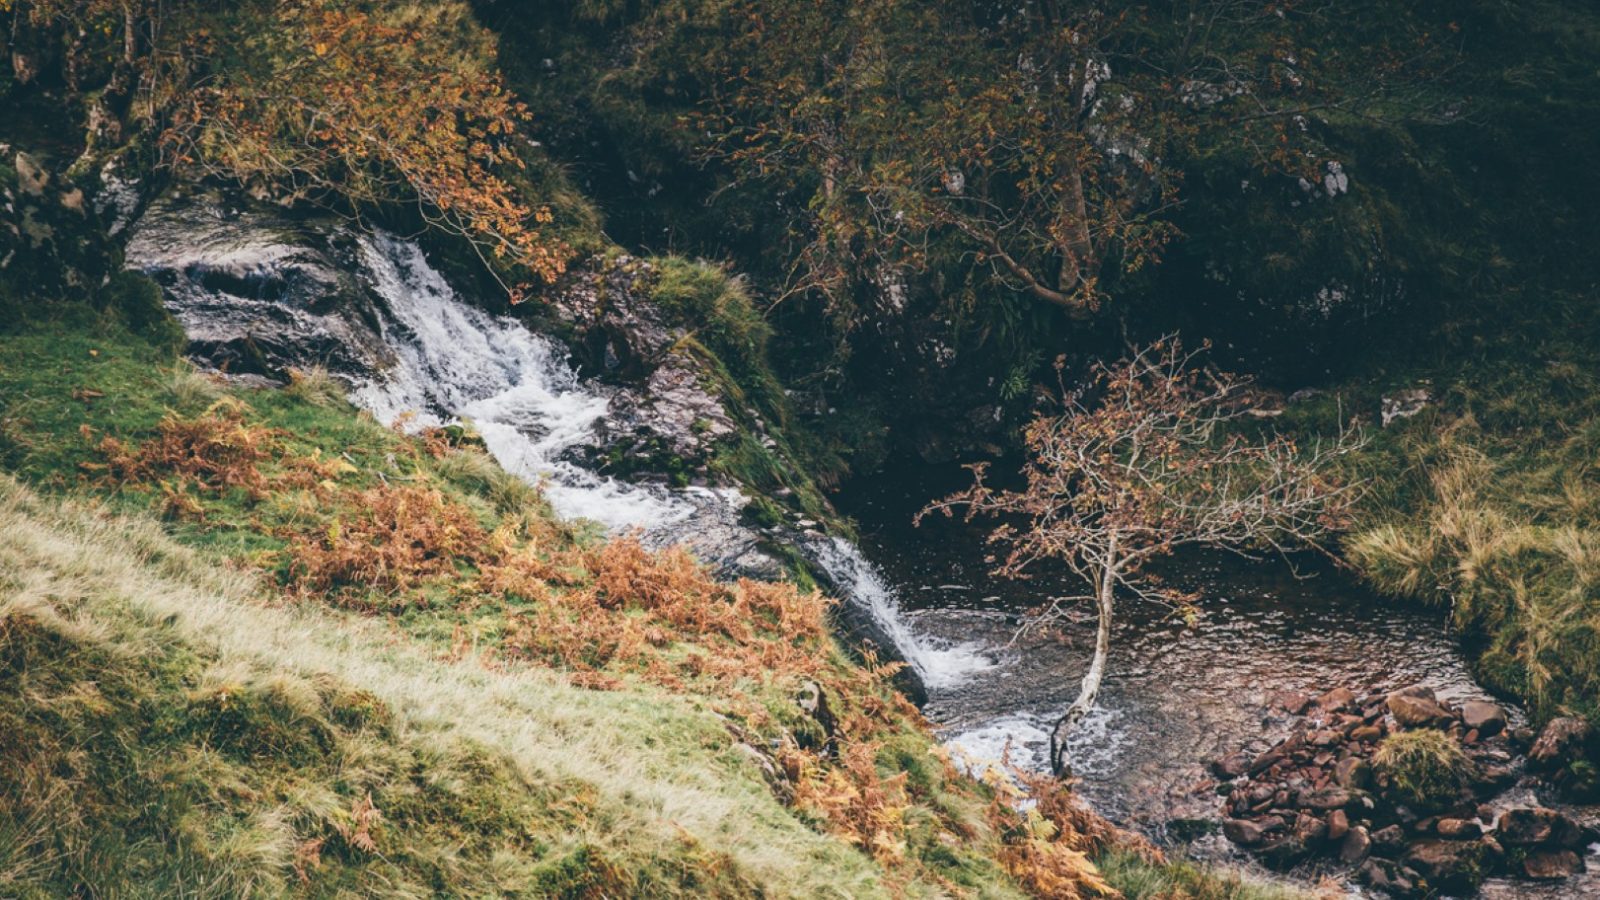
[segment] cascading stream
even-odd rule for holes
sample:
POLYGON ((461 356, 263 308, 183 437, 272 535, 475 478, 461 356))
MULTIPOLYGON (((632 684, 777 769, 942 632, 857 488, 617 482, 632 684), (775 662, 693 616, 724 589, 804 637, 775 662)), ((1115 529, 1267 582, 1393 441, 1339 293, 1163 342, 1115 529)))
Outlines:
MULTIPOLYGON (((380 331, 397 364, 358 383, 350 398, 385 423, 421 428, 467 419, 482 436, 491 454, 509 471, 540 485, 559 515, 596 521, 614 533, 637 529, 667 540, 688 538, 695 529, 694 517, 708 503, 743 502, 711 491, 633 484, 597 474, 564 457, 593 439, 596 425, 608 414, 608 397, 584 385, 566 361, 565 349, 510 318, 494 316, 462 301, 414 243, 381 233, 358 239, 363 268, 387 309, 380 331)), ((804 548, 850 603, 860 606, 928 688, 946 688, 992 664, 966 644, 925 642, 912 633, 880 571, 850 542, 838 537, 808 542, 804 548)))
POLYGON ((393 320, 383 323, 382 332, 399 364, 357 386, 350 399, 389 425, 410 416, 408 425, 425 428, 460 419, 470 420, 495 458, 509 471, 540 485, 554 508, 564 517, 591 519, 614 531, 637 528, 653 532, 682 522, 693 514, 694 506, 665 489, 631 484, 596 474, 562 458, 564 453, 587 442, 609 407, 607 397, 581 387, 560 346, 509 318, 495 316, 462 302, 414 243, 383 234, 361 237, 359 244, 364 265, 393 320))

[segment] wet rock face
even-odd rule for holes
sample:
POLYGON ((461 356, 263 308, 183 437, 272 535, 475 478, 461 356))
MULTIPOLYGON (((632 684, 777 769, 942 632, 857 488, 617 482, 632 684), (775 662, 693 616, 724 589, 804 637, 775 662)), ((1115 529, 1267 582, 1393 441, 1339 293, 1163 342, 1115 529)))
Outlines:
POLYGON ((125 260, 161 284, 168 306, 188 334, 190 356, 205 366, 232 373, 282 377, 288 369, 321 365, 338 374, 353 375, 380 370, 393 362, 379 330, 376 298, 356 276, 354 237, 340 222, 295 219, 273 208, 233 201, 215 194, 158 198, 131 228, 125 260))
POLYGON ((597 451, 611 466, 627 470, 669 470, 669 474, 705 483, 710 477, 705 467, 717 444, 736 435, 740 427, 718 391, 707 361, 694 355, 685 345, 686 329, 669 321, 649 294, 658 272, 646 261, 623 257, 615 259, 596 258, 574 272, 553 291, 547 305, 550 312, 572 333, 569 342, 581 371, 615 388, 611 412, 598 431, 597 451))
MULTIPOLYGON (((1357 868, 1355 879, 1375 890, 1403 898, 1470 893, 1490 874, 1554 881, 1585 870, 1582 852, 1595 837, 1594 831, 1556 809, 1507 803, 1501 794, 1517 781, 1518 761, 1504 708, 1476 700, 1456 709, 1421 687, 1363 697, 1339 688, 1311 701, 1306 695, 1278 695, 1276 706, 1305 716, 1291 736, 1251 759, 1238 754, 1215 761, 1211 771, 1226 784, 1224 836, 1271 866, 1287 867, 1313 857, 1331 858, 1357 868), (1377 751, 1390 734, 1408 746, 1428 748, 1441 756, 1429 806, 1417 808, 1418 778, 1431 770, 1401 768, 1377 751)), ((1528 760, 1530 769, 1559 774, 1585 759, 1593 736, 1581 720, 1556 720, 1531 744, 1541 754, 1528 760)))

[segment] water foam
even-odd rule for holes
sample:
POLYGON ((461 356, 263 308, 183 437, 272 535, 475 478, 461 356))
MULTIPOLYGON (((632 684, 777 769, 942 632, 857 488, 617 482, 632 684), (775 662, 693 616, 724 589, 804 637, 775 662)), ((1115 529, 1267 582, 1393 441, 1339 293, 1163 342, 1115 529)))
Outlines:
POLYGON ((849 601, 863 606, 928 689, 943 689, 957 685, 976 673, 993 668, 996 663, 975 643, 938 643, 922 639, 913 633, 881 571, 866 558, 855 545, 841 538, 836 537, 814 547, 814 558, 849 601))
POLYGON ((390 321, 382 322, 382 331, 399 364, 355 388, 350 399, 390 425, 409 415, 408 428, 422 428, 467 419, 482 436, 491 454, 509 471, 541 485, 552 506, 564 517, 590 519, 612 530, 663 528, 688 518, 694 507, 666 491, 601 476, 562 458, 563 454, 591 439, 598 422, 608 413, 608 398, 581 386, 561 347, 510 318, 495 316, 461 301, 443 276, 429 265, 418 245, 382 233, 362 236, 359 243, 362 260, 375 292, 385 301, 390 321))

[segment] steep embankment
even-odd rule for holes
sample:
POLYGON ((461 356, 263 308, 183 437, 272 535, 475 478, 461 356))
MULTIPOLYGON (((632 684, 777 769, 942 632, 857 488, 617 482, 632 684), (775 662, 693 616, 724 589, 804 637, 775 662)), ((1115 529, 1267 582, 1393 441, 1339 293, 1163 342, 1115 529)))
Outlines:
POLYGON ((825 629, 826 601, 784 585, 717 584, 687 557, 575 536, 552 518, 535 491, 439 433, 412 440, 359 417, 323 386, 303 381, 287 390, 228 392, 86 308, 78 324, 56 319, 0 341, 5 468, 35 482, 89 491, 84 501, 38 497, 7 476, 4 493, 6 727, 9 734, 3 819, 21 849, 4 866, 9 892, 120 891, 136 879, 156 886, 313 893, 383 883, 403 892, 738 894, 868 896, 883 892, 1013 894, 1038 872, 1087 886, 1098 880, 1080 851, 1093 847, 1069 819, 1039 829, 945 764, 915 716, 879 677, 849 664, 825 629), (148 517, 162 512, 186 548, 148 517))
MULTIPOLYGON (((657 554, 559 522, 536 489, 503 471, 456 429, 405 436, 352 409, 332 382, 303 374, 283 389, 228 387, 181 362, 147 285, 120 279, 90 302, 23 300, 0 341, 0 559, 0 696, 7 741, 0 785, 0 827, 11 840, 0 870, 4 892, 47 897, 75 891, 318 895, 346 890, 390 894, 913 896, 1095 895, 1103 881, 1085 855, 1130 845, 1055 786, 1040 785, 1039 806, 1021 812, 1004 784, 979 784, 954 771, 884 675, 853 664, 833 642, 823 598, 783 584, 719 583, 681 553, 657 554)), ((1181 866, 1158 869, 1123 851, 1106 862, 1129 896, 1251 897, 1277 894, 1181 866)))

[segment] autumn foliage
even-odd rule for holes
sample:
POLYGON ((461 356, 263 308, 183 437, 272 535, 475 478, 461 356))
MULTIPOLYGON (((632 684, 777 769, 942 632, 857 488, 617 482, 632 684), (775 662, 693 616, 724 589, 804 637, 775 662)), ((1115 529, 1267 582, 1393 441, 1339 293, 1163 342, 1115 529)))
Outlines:
MULTIPOLYGON (((464 4, 395 4, 365 0, 285 0, 273 3, 210 4, 191 0, 34 0, 26 6, 29 22, 77 34, 65 63, 68 73, 109 64, 114 74, 106 96, 117 95, 158 144, 161 166, 236 183, 265 200, 321 204, 359 219, 409 206, 425 226, 466 241, 516 302, 534 284, 551 282, 563 272, 571 251, 548 232, 552 215, 518 180, 529 144, 525 130, 531 114, 507 89, 495 67, 493 42, 464 4)), ((94 127, 121 130, 112 107, 101 102, 94 127)))
POLYGON ((1094 652, 1078 697, 1058 719, 1052 733, 1051 764, 1057 772, 1067 771, 1065 736, 1094 705, 1107 664, 1114 612, 1119 595, 1189 611, 1190 597, 1161 583, 1149 570, 1150 563, 1184 548, 1205 547, 1243 554, 1324 548, 1348 523, 1362 484, 1342 477, 1339 463, 1367 440, 1357 426, 1324 439, 1301 441, 1278 433, 1261 434, 1242 424, 1249 416, 1248 380, 1207 368, 1171 336, 1136 350, 1120 362, 1095 364, 1084 383, 1064 394, 1059 415, 1039 415, 1026 429, 1027 460, 1021 488, 997 488, 987 480, 987 464, 973 465, 973 487, 932 504, 920 514, 962 512, 998 521, 988 540, 1001 550, 993 559, 998 574, 1024 578, 1043 563, 1061 564, 1081 581, 1085 593, 1053 598, 1023 628, 1052 628, 1078 603, 1094 603, 1098 620, 1094 652))
POLYGON ((97 444, 105 463, 87 463, 86 468, 116 483, 143 482, 156 484, 165 498, 164 513, 177 518, 204 519, 200 496, 240 491, 253 503, 263 501, 274 491, 307 490, 321 494, 331 489, 335 478, 351 469, 346 461, 286 453, 282 432, 249 420, 247 405, 226 397, 197 417, 185 418, 169 412, 158 425, 155 438, 135 447, 108 435, 97 444))
POLYGON ((527 108, 509 94, 496 73, 480 69, 429 39, 428 22, 386 13, 380 5, 310 0, 278 4, 275 27, 244 38, 232 49, 268 63, 196 89, 166 135, 180 162, 197 164, 273 194, 322 201, 334 198, 361 209, 408 197, 428 224, 468 240, 488 264, 515 267, 546 283, 559 275, 565 266, 565 249, 540 233, 551 217, 546 209, 530 206, 498 172, 523 166, 517 147, 527 108))

